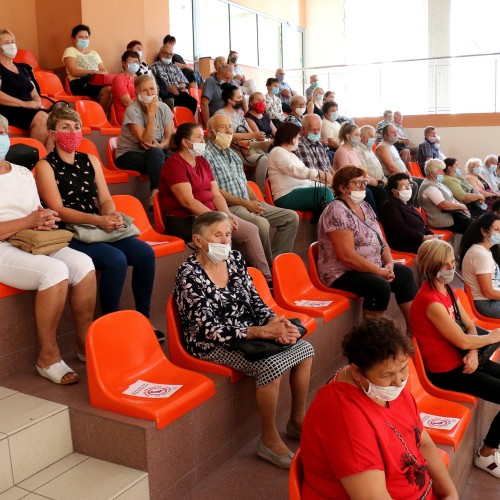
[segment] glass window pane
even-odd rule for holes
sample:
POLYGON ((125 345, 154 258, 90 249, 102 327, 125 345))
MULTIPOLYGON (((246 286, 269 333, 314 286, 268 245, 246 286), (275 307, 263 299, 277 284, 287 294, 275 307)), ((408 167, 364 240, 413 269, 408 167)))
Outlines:
POLYGON ((192 9, 192 0, 170 0, 169 4, 170 34, 176 37, 175 53, 179 54, 186 60, 194 60, 193 43, 193 32, 192 9))
POLYGON ((238 63, 243 65, 258 66, 257 45, 257 27, 256 14, 231 5, 230 8, 230 49, 237 52, 239 56, 238 63))
POLYGON ((217 0, 204 0, 199 2, 199 21, 198 40, 197 45, 199 49, 198 57, 204 57, 208 56, 214 58, 220 56, 227 58, 230 49, 229 38, 229 19, 228 4, 217 0))
POLYGON ((276 21, 262 16, 258 16, 259 57, 259 67, 272 70, 274 71, 281 66, 281 22, 276 21))
POLYGON ((300 31, 286 24, 282 24, 283 32, 283 67, 286 68, 294 69, 303 67, 303 33, 300 31))

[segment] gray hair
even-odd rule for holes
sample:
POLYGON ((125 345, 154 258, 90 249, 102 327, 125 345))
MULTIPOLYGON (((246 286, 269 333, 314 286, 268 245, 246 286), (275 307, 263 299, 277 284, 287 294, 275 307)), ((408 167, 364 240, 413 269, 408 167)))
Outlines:
POLYGON ((7 118, 0 114, 0 126, 3 126, 5 129, 5 131, 8 135, 9 133, 9 126, 7 118))
POLYGON ((290 106, 292 106, 300 104, 306 104, 306 99, 304 96, 300 95, 296 95, 292 97, 290 101, 290 106))
POLYGON ((441 169, 445 170, 444 169, 446 166, 444 162, 442 160, 438 159, 430 159, 425 162, 424 172, 425 171, 426 176, 431 173, 434 173, 441 169))
POLYGON ((374 131, 375 133, 375 129, 373 126, 369 125, 364 125, 360 127, 360 135, 361 135, 365 136, 368 131, 374 131))
POLYGON ((479 158, 475 158, 473 157, 468 160, 465 167, 468 174, 471 174, 475 163, 479 163, 479 165, 481 165, 481 161, 479 158))
POLYGON ((305 114, 302 120, 302 127, 304 130, 308 128, 309 127, 309 123, 314 117, 318 119, 320 126, 321 124, 321 119, 319 115, 315 114, 305 114))
POLYGON ((196 234, 204 237, 204 236, 211 225, 221 222, 226 222, 230 224, 229 216, 225 213, 220 211, 208 211, 196 217, 193 223, 192 230, 192 235, 196 234))
POLYGON ((137 92, 137 90, 141 85, 147 81, 152 80, 155 84, 156 88, 157 86, 156 81, 154 76, 151 74, 145 74, 137 77, 134 82, 134 88, 137 92))
POLYGON ((498 160, 497 156, 493 154, 487 155, 484 161, 485 166, 491 160, 498 160))

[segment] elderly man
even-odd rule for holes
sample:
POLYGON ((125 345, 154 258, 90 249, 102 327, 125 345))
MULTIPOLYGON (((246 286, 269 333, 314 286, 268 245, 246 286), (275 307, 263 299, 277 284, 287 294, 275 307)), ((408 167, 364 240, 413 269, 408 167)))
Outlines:
POLYGON ((499 193, 499 188, 500 178, 497 171, 498 167, 498 157, 492 154, 485 157, 483 170, 481 174, 485 179, 490 187, 494 192, 499 193))
POLYGON ((417 155, 417 146, 411 142, 403 126, 403 114, 399 111, 395 111, 393 115, 393 125, 395 126, 398 133, 398 142, 396 146, 399 151, 398 145, 408 148, 410 151, 410 155, 417 155))
POLYGON ((285 72, 283 68, 278 68, 276 71, 275 76, 278 80, 279 84, 279 94, 282 104, 282 111, 289 113, 291 112, 290 101, 291 97, 292 97, 298 93, 292 89, 288 83, 284 81, 285 76, 285 72))
MULTIPOLYGON (((202 85, 204 80, 198 72, 193 70, 185 61, 181 55, 174 53, 172 59, 173 63, 179 67, 190 83, 194 82, 198 88, 198 85, 202 85)), ((172 35, 169 34, 164 37, 163 42, 164 45, 171 45, 174 52, 177 39, 172 35)))
POLYGON ((305 96, 308 102, 311 100, 314 89, 318 87, 319 83, 319 80, 317 75, 311 75, 310 78, 310 86, 306 90, 305 96))
POLYGON ((294 152, 299 159, 310 169, 314 168, 328 173, 333 174, 332 164, 325 148, 321 141, 321 129, 322 123, 320 117, 314 114, 305 114, 302 120, 301 127, 301 135, 299 139, 298 148, 294 152))
MULTIPOLYGON (((382 140, 377 147, 376 152, 375 152, 382 166, 385 175, 388 176, 400 172, 404 172, 410 175, 407 167, 401 158, 394 144, 398 141, 398 133, 393 123, 385 125, 382 129, 382 140)), ((417 196, 418 192, 418 186, 422 183, 423 179, 416 177, 412 177, 412 197, 410 201, 413 205, 419 204, 417 196)))
POLYGON ((417 159, 422 172, 423 174, 426 161, 433 159, 443 159, 446 157, 440 152, 439 139, 436 128, 432 126, 429 126, 424 129, 424 141, 418 146, 417 159))
MULTIPOLYGON (((216 111, 220 109, 224 106, 224 102, 222 99, 222 85, 225 83, 229 83, 234 84, 233 79, 234 74, 231 66, 227 64, 221 64, 218 68, 215 76, 211 76, 207 78, 202 88, 201 109, 202 118, 204 123, 207 124, 210 117, 214 115, 216 111)), ((243 101, 243 106, 245 109, 246 103, 245 98, 243 101)))
POLYGON ((260 202, 252 188, 248 186, 240 157, 231 149, 222 149, 215 141, 216 133, 231 134, 233 133, 231 120, 227 116, 218 114, 212 117, 207 124, 210 136, 204 155, 211 165, 219 189, 226 201, 231 212, 238 217, 256 225, 269 266, 272 267, 273 258, 283 253, 291 252, 298 228, 299 220, 297 213, 291 210, 274 207, 264 202, 260 202), (270 227, 277 229, 271 242, 270 227))
POLYGON ((151 67, 151 71, 154 76, 158 86, 160 98, 173 100, 173 106, 181 106, 189 108, 195 116, 197 108, 197 100, 188 93, 187 87, 192 86, 196 88, 196 82, 189 83, 179 67, 173 61, 173 48, 172 44, 166 44, 161 47, 159 54, 159 61, 155 62, 151 67))
POLYGON ((393 114, 392 110, 385 110, 383 114, 383 119, 377 123, 376 127, 377 142, 380 142, 382 139, 382 130, 386 125, 394 123, 393 122, 393 114))

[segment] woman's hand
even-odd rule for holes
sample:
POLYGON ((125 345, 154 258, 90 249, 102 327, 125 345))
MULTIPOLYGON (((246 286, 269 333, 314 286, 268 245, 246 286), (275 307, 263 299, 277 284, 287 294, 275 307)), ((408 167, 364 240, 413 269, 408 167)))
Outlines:
POLYGON ((255 139, 261 141, 265 140, 265 133, 261 131, 256 131, 258 132, 253 132, 250 134, 252 139, 255 139))
POLYGON ((384 267, 380 268, 380 271, 379 276, 380 276, 389 282, 393 281, 395 277, 395 274, 393 270, 393 265, 391 264, 386 264, 384 267))
POLYGON ((43 209, 40 205, 37 210, 33 211, 31 214, 27 216, 29 227, 38 230, 42 230, 49 231, 58 228, 57 223, 61 220, 58 216, 57 212, 50 209, 43 209))
POLYGON ((30 101, 22 101, 23 103, 22 107, 30 109, 41 109, 41 103, 37 101, 32 100, 30 101))
POLYGON ((239 226, 238 222, 235 216, 231 213, 229 213, 228 216, 230 220, 232 228, 232 231, 237 231, 239 227, 239 226))
POLYGON ((473 350, 469 350, 467 354, 463 357, 464 365, 463 373, 466 374, 470 374, 474 372, 475 372, 478 367, 479 363, 478 357, 478 353, 477 349, 471 349, 473 350))
POLYGON ((158 96, 154 96, 153 100, 149 103, 147 103, 140 101, 141 105, 144 109, 146 114, 150 116, 154 117, 158 108, 158 96))
POLYGON ((267 324, 263 327, 262 327, 269 336, 267 338, 274 339, 276 343, 285 345, 294 344, 300 339, 300 334, 297 327, 294 325, 287 319, 283 316, 275 316, 270 318, 267 324))
POLYGON ((105 215, 98 216, 100 217, 100 222, 97 226, 107 232, 111 232, 123 226, 123 220, 120 214, 115 212, 110 213, 105 215))

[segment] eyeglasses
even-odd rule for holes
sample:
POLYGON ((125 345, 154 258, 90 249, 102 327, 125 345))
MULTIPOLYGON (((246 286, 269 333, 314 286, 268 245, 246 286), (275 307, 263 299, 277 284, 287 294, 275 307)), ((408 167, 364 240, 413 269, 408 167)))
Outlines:
POLYGON ((357 181, 351 180, 350 182, 356 185, 357 188, 366 188, 368 184, 368 181, 365 180, 361 181, 357 181))

